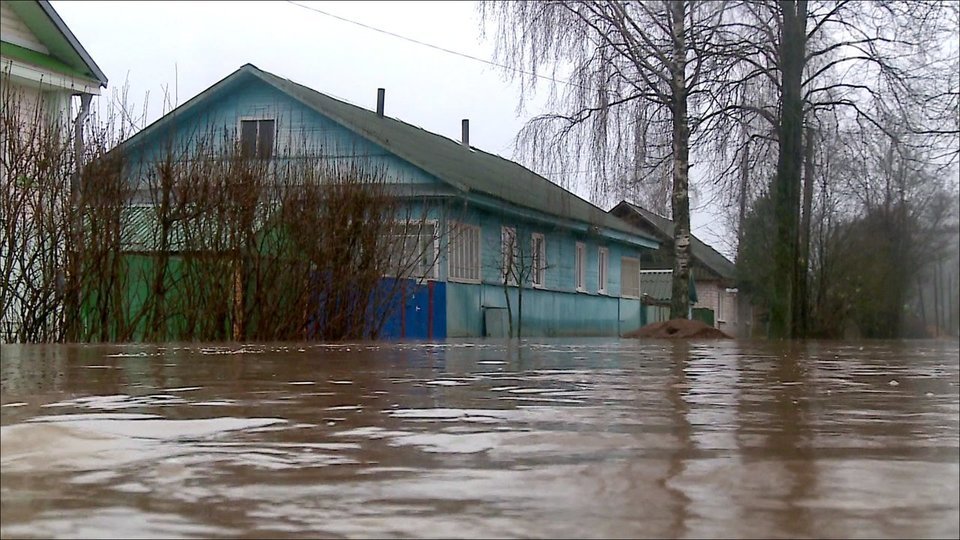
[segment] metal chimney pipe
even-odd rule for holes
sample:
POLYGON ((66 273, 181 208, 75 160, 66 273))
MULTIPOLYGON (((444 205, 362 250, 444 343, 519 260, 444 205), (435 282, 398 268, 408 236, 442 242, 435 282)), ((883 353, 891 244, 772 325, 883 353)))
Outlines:
POLYGON ((377 115, 381 117, 384 116, 385 91, 384 88, 378 88, 377 103, 377 115))
POLYGON ((465 147, 470 148, 469 137, 469 119, 462 119, 462 143, 465 147))

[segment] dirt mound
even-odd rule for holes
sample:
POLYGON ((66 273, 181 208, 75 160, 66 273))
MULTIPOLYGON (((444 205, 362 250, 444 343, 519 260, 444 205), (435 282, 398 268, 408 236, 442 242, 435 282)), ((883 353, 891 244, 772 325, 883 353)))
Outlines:
POLYGON ((624 335, 624 337, 631 338, 674 339, 733 339, 729 335, 700 321, 683 319, 673 319, 668 321, 649 324, 624 335))

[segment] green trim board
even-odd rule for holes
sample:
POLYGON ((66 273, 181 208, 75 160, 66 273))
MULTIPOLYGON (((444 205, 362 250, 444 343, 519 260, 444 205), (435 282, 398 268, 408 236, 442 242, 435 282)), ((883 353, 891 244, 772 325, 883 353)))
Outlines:
POLYGON ((64 63, 52 56, 4 41, 0 41, 0 56, 22 62, 54 72, 89 81, 95 84, 99 84, 99 81, 80 71, 64 63))
POLYGON ((108 79, 53 7, 47 0, 23 0, 7 2, 8 6, 14 14, 19 17, 26 26, 50 52, 51 56, 80 73, 82 78, 93 81, 102 87, 106 87, 108 79))

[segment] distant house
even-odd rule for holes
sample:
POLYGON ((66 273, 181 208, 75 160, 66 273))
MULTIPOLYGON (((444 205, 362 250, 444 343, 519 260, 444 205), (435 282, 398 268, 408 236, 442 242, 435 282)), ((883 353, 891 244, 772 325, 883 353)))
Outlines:
MULTIPOLYGON (((691 295, 694 318, 698 318, 731 335, 737 335, 738 329, 735 272, 735 265, 721 254, 691 234, 692 275, 695 285, 695 292, 691 295)), ((645 252, 641 263, 646 274, 643 281, 648 284, 651 297, 663 304, 669 305, 671 289, 663 284, 670 280, 673 266, 673 245, 674 225, 672 221, 632 203, 622 201, 612 209, 610 213, 632 224, 661 242, 659 249, 645 252)), ((651 320, 662 319, 662 316, 650 316, 651 320)))
MULTIPOLYGON (((47 257, 35 257, 40 234, 35 218, 40 201, 48 209, 64 203, 64 199, 49 193, 37 194, 36 203, 18 204, 28 199, 12 187, 11 179, 21 186, 30 184, 26 176, 16 172, 44 167, 44 162, 71 163, 71 159, 47 160, 23 148, 48 148, 37 142, 47 136, 63 134, 62 142, 82 141, 80 127, 89 109, 92 97, 108 84, 106 77, 50 4, 46 0, 0 1, 0 97, 4 120, 0 135, 0 151, 4 152, 0 174, 0 181, 8 201, 20 201, 1 210, 4 229, 0 249, 0 266, 4 269, 6 281, 0 305, 0 342, 26 338, 20 332, 40 321, 55 318, 52 310, 39 310, 25 298, 39 275, 48 275, 61 269, 47 257), (12 148, 19 148, 20 154, 7 153, 12 148), (19 140, 19 145, 8 144, 19 140)), ((57 157, 69 158, 74 156, 72 147, 57 157)))
MULTIPOLYGON (((409 338, 502 336, 506 328, 504 282, 501 268, 504 238, 515 239, 533 251, 537 267, 524 281, 522 315, 514 302, 513 317, 523 319, 523 336, 616 336, 641 326, 644 322, 639 299, 639 273, 642 254, 658 247, 658 240, 518 164, 468 145, 468 123, 463 121, 463 140, 458 142, 384 115, 384 94, 380 93, 376 112, 334 98, 247 64, 152 124, 122 145, 130 159, 152 160, 167 148, 214 128, 243 147, 250 143, 262 157, 277 160, 314 156, 329 161, 361 159, 385 171, 390 182, 401 184, 418 197, 415 204, 422 204, 429 193, 429 218, 438 232, 435 262, 421 276, 428 286, 418 289, 387 329, 387 336, 409 338)), ((509 283, 509 295, 516 299, 517 285, 509 283)))

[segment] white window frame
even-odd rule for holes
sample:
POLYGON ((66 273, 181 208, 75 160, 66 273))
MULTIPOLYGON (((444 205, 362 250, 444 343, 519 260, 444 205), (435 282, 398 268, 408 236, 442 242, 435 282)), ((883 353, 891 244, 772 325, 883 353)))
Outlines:
POLYGON ((575 275, 575 289, 579 292, 586 292, 586 271, 586 245, 582 242, 576 242, 574 271, 575 275))
POLYGON ((724 306, 725 293, 722 287, 717 287, 717 303, 716 322, 726 322, 726 319, 723 304, 724 306))
POLYGON ((482 231, 480 226, 449 220, 448 225, 447 245, 448 281, 454 282, 478 284, 482 282, 482 231), (470 255, 475 255, 475 262, 476 278, 455 276, 454 256, 463 257, 470 255), (476 240, 469 245, 464 244, 464 238, 467 231, 476 234, 476 240))
MULTIPOLYGON (((262 114, 264 115, 247 115, 239 117, 237 123, 237 142, 239 142, 241 154, 242 152, 242 127, 244 121, 257 121, 257 122, 269 120, 274 122, 273 147, 271 151, 269 159, 274 159, 277 155, 279 127, 279 120, 274 116, 262 114)), ((257 125, 257 143, 259 146, 259 122, 257 125)), ((254 153, 257 154, 256 150, 254 153)))
POLYGON ((501 282, 513 286, 517 286, 516 272, 513 271, 515 266, 520 263, 516 228, 505 225, 501 227, 501 243, 500 278, 501 282))
POLYGON ((608 290, 609 272, 609 249, 605 247, 598 247, 598 283, 597 292, 600 294, 607 294, 608 290))
POLYGON ((532 267, 531 280, 532 287, 537 288, 545 288, 546 254, 545 236, 541 233, 531 233, 531 263, 532 267), (536 241, 539 240, 539 249, 536 241))

